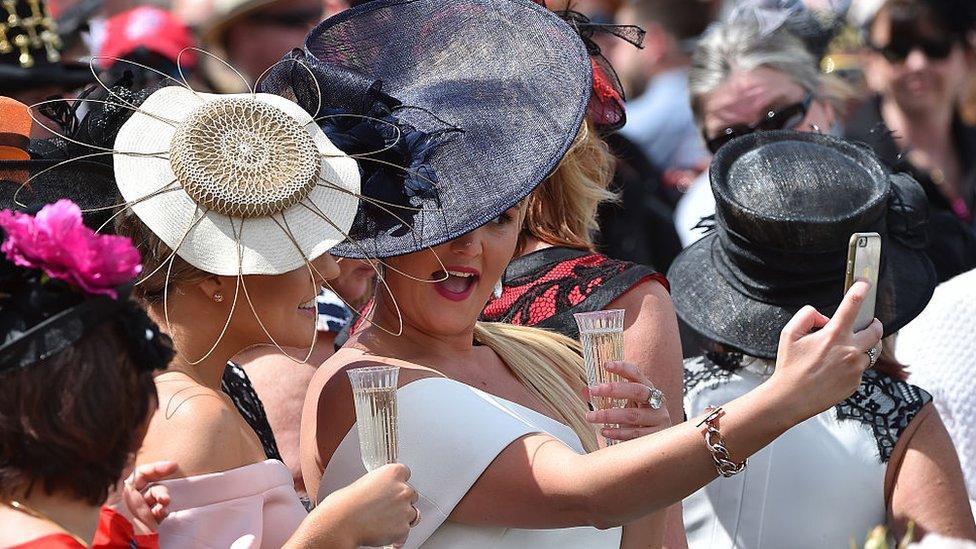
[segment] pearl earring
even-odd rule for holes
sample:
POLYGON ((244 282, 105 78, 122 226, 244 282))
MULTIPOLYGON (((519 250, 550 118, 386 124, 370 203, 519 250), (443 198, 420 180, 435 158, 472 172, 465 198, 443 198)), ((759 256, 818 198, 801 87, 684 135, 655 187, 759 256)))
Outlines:
POLYGON ((213 300, 218 303, 222 302, 224 298, 221 292, 215 292, 213 296, 213 300))
POLYGON ((503 289, 502 281, 500 279, 496 281, 493 291, 493 295, 495 299, 499 299, 502 297, 503 289))

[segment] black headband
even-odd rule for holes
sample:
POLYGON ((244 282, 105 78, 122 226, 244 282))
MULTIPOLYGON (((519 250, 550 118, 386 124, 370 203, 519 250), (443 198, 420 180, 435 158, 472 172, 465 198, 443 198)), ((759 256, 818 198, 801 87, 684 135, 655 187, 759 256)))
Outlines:
POLYGON ((7 334, 9 340, 0 345, 0 371, 27 367, 50 358, 67 349, 97 329, 104 329, 108 323, 114 322, 123 334, 132 355, 138 357, 136 363, 140 371, 149 371, 165 368, 173 355, 171 341, 136 303, 126 298, 128 291, 122 291, 118 299, 102 296, 90 297, 71 307, 60 311, 19 333, 7 334))

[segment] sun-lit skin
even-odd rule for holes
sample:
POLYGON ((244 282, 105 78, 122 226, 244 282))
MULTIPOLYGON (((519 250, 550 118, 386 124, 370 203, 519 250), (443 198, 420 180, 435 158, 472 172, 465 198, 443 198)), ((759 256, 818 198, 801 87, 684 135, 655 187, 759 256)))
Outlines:
MULTIPOLYGON (((735 70, 711 93, 703 101, 705 134, 710 138, 715 136, 727 127, 744 124, 751 125, 759 121, 771 110, 779 109, 803 100, 806 90, 787 75, 777 70, 765 67, 760 67, 750 70, 735 70)), ((815 98, 805 119, 795 129, 799 131, 814 131, 814 126, 824 132, 829 131, 834 121, 834 111, 827 103, 815 98)))
MULTIPOLYGON (((245 348, 274 341, 278 345, 291 349, 297 362, 304 359, 315 335, 315 298, 324 281, 339 275, 339 266, 331 255, 325 254, 310 262, 312 274, 308 265, 280 275, 255 275, 245 276, 231 315, 237 277, 212 276, 194 283, 184 283, 171 287, 167 307, 169 311, 168 329, 178 354, 167 370, 155 378, 160 401, 160 412, 155 415, 137 459, 139 464, 173 458, 180 466, 172 477, 183 477, 236 468, 266 459, 261 443, 227 396, 220 391, 220 381, 228 360, 245 348), (228 436, 214 436, 218 431, 228 436), (231 320, 224 331, 228 316, 231 320)), ((162 326, 167 327, 163 303, 150 306, 150 315, 162 326)))
MULTIPOLYGON (((520 230, 522 214, 519 208, 512 208, 490 223, 456 239, 432 249, 385 260, 392 267, 413 277, 425 280, 442 279, 444 266, 449 271, 467 271, 474 275, 466 279, 469 286, 461 295, 465 298, 456 301, 444 296, 445 285, 453 283, 446 281, 437 283, 419 282, 387 269, 386 280, 399 308, 403 323, 403 335, 397 343, 399 349, 414 344, 422 345, 428 338, 447 339, 471 332, 473 320, 478 318, 493 290, 495 281, 500 279, 508 263, 514 255, 520 230)), ((377 292, 374 322, 391 330, 399 325, 399 320, 388 292, 381 287, 377 292)))
MULTIPOLYGON (((947 59, 929 59, 919 48, 914 49, 902 63, 892 63, 879 53, 871 53, 867 68, 868 83, 878 92, 893 99, 901 109, 911 116, 922 116, 939 114, 955 103, 968 81, 972 60, 961 44, 955 43, 947 59)), ((870 40, 874 46, 883 46, 891 41, 891 29, 888 18, 883 11, 871 26, 870 40)), ((924 36, 940 40, 944 38, 939 31, 930 25, 924 25, 922 31, 924 36)))
MULTIPOLYGON (((220 346, 240 350, 258 343, 276 343, 283 347, 299 347, 307 350, 314 332, 315 314, 314 300, 323 282, 339 276, 339 267, 332 255, 324 254, 310 263, 311 267, 301 267, 280 275, 249 275, 244 277, 234 305, 236 277, 211 277, 189 287, 177 287, 176 294, 169 297, 170 322, 175 325, 191 325, 190 319, 195 319, 192 336, 187 337, 188 341, 204 343, 204 332, 217 331, 209 341, 212 346, 233 308, 233 314, 220 346), (219 294, 220 300, 213 298, 219 294)), ((185 357, 192 357, 187 350, 185 357)))

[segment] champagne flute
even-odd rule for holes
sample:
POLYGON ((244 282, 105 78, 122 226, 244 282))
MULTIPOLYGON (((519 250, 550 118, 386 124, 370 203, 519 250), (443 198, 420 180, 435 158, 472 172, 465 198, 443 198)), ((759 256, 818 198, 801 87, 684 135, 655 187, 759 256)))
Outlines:
MULTIPOLYGON (((623 360, 623 332, 624 310, 616 309, 573 314, 579 328, 588 385, 592 385, 622 381, 621 375, 605 370, 606 363, 623 360)), ((603 397, 591 398, 591 406, 596 410, 600 409, 621 408, 626 405, 626 400, 603 397)), ((617 440, 605 439, 607 445, 615 444, 617 440)), ((616 425, 606 425, 606 427, 616 427, 616 425)))
MULTIPOLYGON (((397 391, 399 367, 393 366, 377 366, 352 369, 347 372, 352 386, 363 466, 370 472, 384 465, 398 462, 398 436, 397 391)), ((383 549, 394 549, 391 545, 383 549)))
POLYGON ((398 462, 397 403, 396 395, 399 367, 393 366, 377 366, 352 369, 347 372, 352 386, 363 465, 368 471, 372 471, 384 465, 398 462))

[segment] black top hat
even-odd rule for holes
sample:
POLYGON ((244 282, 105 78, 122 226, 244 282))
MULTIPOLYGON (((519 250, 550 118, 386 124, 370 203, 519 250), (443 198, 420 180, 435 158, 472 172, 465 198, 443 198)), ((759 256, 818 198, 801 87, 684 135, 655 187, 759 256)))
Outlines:
POLYGON ((62 85, 70 87, 79 87, 91 82, 94 78, 88 65, 66 62, 61 57, 62 43, 57 31, 57 25, 48 12, 45 2, 41 0, 15 0, 0 3, 0 55, 0 88, 7 90, 27 89, 50 85, 62 85))
POLYGON ((811 304, 824 314, 833 314, 842 299, 848 241, 854 232, 876 232, 882 235, 882 264, 878 284, 875 316, 883 322, 886 335, 894 333, 922 311, 936 286, 936 271, 924 251, 926 243, 927 203, 921 186, 905 174, 890 175, 868 147, 821 134, 780 131, 751 134, 730 142, 714 158, 709 171, 716 203, 715 230, 680 254, 669 271, 675 308, 682 320, 706 337, 757 357, 775 358, 781 329, 804 304, 811 304))
POLYGON ((421 131, 434 132, 445 123, 460 130, 434 152, 428 162, 437 177, 441 211, 415 215, 409 233, 388 231, 332 249, 337 255, 388 257, 410 253, 454 239, 484 225, 526 196, 554 170, 575 139, 584 117, 591 92, 591 67, 587 51, 577 32, 555 14, 528 0, 374 0, 325 20, 306 39, 306 50, 325 64, 349 70, 380 80, 384 91, 411 107, 396 114, 421 131))

